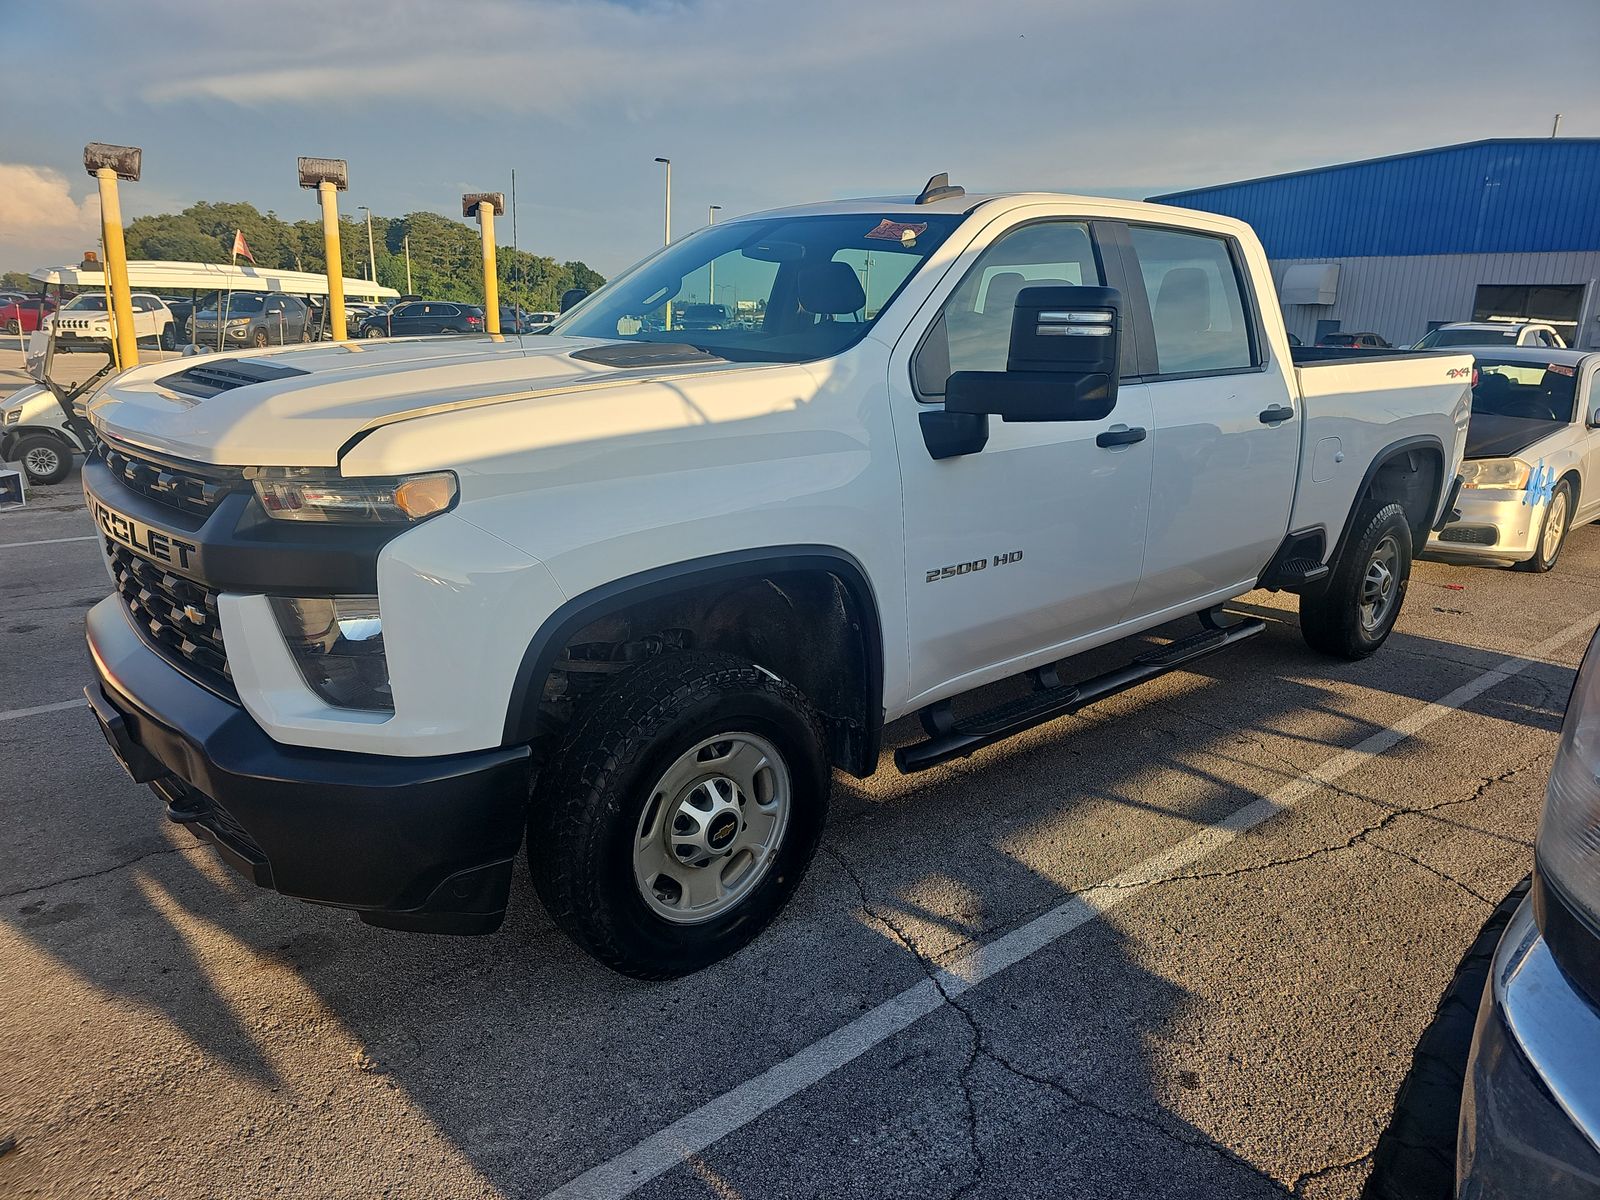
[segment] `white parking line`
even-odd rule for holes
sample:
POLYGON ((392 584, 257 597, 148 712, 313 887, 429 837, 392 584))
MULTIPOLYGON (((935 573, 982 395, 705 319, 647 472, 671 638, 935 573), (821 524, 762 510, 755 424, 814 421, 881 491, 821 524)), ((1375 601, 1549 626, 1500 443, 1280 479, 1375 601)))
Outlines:
POLYGON ((7 549, 34 546, 98 540, 98 535, 79 536, 7 543, 0 543, 0 549, 7 549))
POLYGON ((81 697, 78 699, 28 708, 0 711, 0 722, 65 710, 85 705, 86 701, 81 697))
MULTIPOLYGON (((1510 658, 1294 780, 1168 849, 1085 891, 940 970, 939 983, 951 996, 964 992, 1020 962, 1103 913, 1178 873, 1465 705, 1492 688, 1531 667, 1572 640, 1595 629, 1595 617, 1576 622, 1530 650, 1526 656, 1510 658)), ((631 1148, 547 1194, 544 1200, 620 1200, 903 1030, 941 1006, 944 1000, 932 979, 925 979, 756 1077, 723 1094, 631 1148)))

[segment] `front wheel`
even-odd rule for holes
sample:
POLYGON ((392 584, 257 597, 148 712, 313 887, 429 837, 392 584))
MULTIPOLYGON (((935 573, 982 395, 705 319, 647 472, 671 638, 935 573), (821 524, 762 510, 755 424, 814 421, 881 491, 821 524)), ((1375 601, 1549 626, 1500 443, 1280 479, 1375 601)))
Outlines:
POLYGON ((71 468, 72 456, 67 446, 54 437, 41 434, 21 438, 15 449, 16 457, 21 463, 29 482, 36 485, 57 483, 66 478, 71 468))
POLYGON ((380 339, 386 336, 385 331, 377 327, 369 327, 360 335, 366 339, 380 339))
POLYGON ((1550 571, 1555 565, 1570 526, 1572 507, 1570 483, 1564 478, 1552 492, 1534 554, 1528 559, 1514 564, 1516 569, 1527 572, 1542 573, 1550 571))
POLYGON ((1401 505, 1368 500, 1358 515, 1350 538, 1325 587, 1301 596, 1300 623, 1303 637, 1313 650, 1352 660, 1368 657, 1386 641, 1398 616, 1407 590, 1412 560, 1412 534, 1401 505))
POLYGON ((560 753, 535 788, 528 827, 529 866, 537 889, 552 918, 591 956, 621 973, 644 979, 674 978, 698 970, 740 949, 768 924, 792 895, 816 850, 826 813, 830 776, 817 716, 798 689, 747 662, 725 654, 686 652, 658 658, 626 674, 581 715, 560 753))

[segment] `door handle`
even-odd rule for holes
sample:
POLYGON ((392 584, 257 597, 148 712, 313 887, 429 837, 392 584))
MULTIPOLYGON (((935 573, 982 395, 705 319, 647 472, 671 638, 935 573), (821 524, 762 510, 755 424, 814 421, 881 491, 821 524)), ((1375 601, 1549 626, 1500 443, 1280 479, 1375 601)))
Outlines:
POLYGON ((1259 421, 1264 424, 1276 424, 1290 419, 1295 415, 1292 407, 1281 405, 1275 405, 1259 412, 1259 421))
POLYGON ((1097 446, 1104 448, 1134 444, 1145 439, 1148 431, 1141 427, 1129 428, 1125 427, 1106 430, 1097 435, 1096 440, 1097 446))

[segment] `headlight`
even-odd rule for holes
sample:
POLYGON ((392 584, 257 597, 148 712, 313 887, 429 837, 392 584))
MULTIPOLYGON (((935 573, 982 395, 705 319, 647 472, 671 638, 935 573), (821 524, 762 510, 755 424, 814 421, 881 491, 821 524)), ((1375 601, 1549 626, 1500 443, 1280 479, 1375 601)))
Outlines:
POLYGON ((0 416, 0 424, 7 425, 17 424, 20 421, 21 413, 20 407, 4 411, 0 416))
POLYGON ((457 498, 456 477, 450 471, 399 477, 345 478, 336 471, 310 468, 258 468, 250 472, 257 496, 268 515, 276 519, 358 524, 411 523, 450 509, 457 498))
POLYGON ((239 327, 246 326, 250 323, 251 318, 247 316, 245 317, 235 317, 228 320, 229 327, 239 327))
POLYGON ((1525 489, 1531 474, 1530 465, 1520 460, 1509 459, 1480 459, 1462 461, 1461 472, 1464 488, 1479 488, 1513 490, 1525 489))
POLYGON ((1594 928, 1600 928, 1600 777, 1600 650, 1599 635, 1591 644, 1574 683, 1550 776, 1537 839, 1537 858, 1540 871, 1594 928))
POLYGON ((307 684, 323 699, 338 707, 390 711, 394 708, 386 662, 378 600, 376 596, 345 596, 328 599, 272 597, 270 603, 289 648, 307 684))

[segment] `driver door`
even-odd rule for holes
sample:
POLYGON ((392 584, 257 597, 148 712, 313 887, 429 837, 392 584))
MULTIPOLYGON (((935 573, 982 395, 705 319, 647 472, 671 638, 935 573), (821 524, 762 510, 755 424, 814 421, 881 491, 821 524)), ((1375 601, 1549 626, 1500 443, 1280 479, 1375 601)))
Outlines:
MULTIPOLYGON (((1152 480, 1151 405, 1143 385, 1123 383, 1110 415, 1094 420, 1012 421, 988 417, 988 441, 979 451, 935 460, 921 428, 921 414, 942 408, 947 377, 954 371, 1007 371, 1013 312, 1020 290, 1032 286, 1120 285, 1122 271, 1119 247, 1102 245, 1091 223, 1051 217, 985 231, 961 258, 891 358, 891 401, 902 474, 911 704, 923 704, 1066 654, 1069 644, 1114 626, 1125 617, 1139 582, 1152 480)), ((1132 362, 1126 339, 1122 362, 1132 362)))

